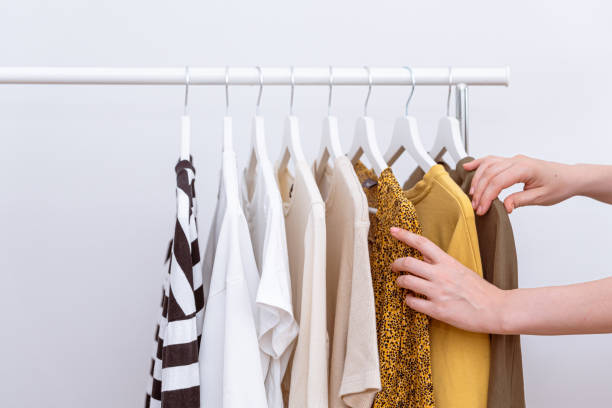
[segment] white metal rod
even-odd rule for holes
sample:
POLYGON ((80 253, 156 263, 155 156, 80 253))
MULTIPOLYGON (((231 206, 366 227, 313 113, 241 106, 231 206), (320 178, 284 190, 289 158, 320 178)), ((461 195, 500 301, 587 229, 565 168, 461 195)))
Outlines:
MULTIPOLYGON (((163 68, 124 68, 102 67, 0 67, 0 84, 82 84, 123 85, 176 85, 185 84, 185 67, 163 68)), ((463 84, 470 86, 509 86, 509 67, 473 68, 452 67, 452 85, 463 84)), ((408 69, 399 67, 391 68, 371 67, 372 85, 412 85, 408 69)), ((205 68, 200 67, 189 67, 190 85, 225 85, 226 67, 205 68)), ((329 85, 329 67, 295 67, 294 72, 295 85, 329 85)), ((417 85, 449 85, 449 67, 427 68, 412 68, 417 85)), ((333 85, 369 85, 368 74, 365 68, 339 68, 333 68, 333 85)), ((229 85, 259 85, 259 71, 254 67, 229 67, 229 85)), ((291 85, 290 67, 278 68, 262 68, 264 85, 291 85)))

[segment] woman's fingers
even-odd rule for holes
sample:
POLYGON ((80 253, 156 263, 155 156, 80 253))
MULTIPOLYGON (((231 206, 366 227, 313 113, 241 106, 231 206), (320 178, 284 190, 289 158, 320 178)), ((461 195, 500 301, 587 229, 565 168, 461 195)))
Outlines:
POLYGON ((426 280, 419 277, 412 275, 409 274, 398 277, 397 282, 398 286, 407 289, 425 296, 430 298, 432 291, 432 283, 426 280))
POLYGON ((422 236, 400 228, 392 227, 390 231, 393 237, 405 243, 409 246, 421 252, 425 261, 429 263, 436 263, 443 259, 446 253, 428 239, 422 236))
POLYGON ((396 259, 391 265, 392 270, 397 273, 405 272, 429 280, 432 276, 431 269, 431 265, 425 262, 415 258, 409 257, 405 257, 396 259))
POLYGON ((469 195, 473 195, 479 183, 480 179, 484 173, 487 169, 489 167, 497 162, 502 159, 496 157, 490 156, 485 157, 476 170, 472 179, 469 195))
POLYGON ((435 308, 434 303, 426 299, 421 298, 416 296, 412 294, 408 294, 405 299, 406 304, 411 308, 416 311, 425 314, 434 318, 438 318, 435 312, 435 308))
POLYGON ((489 186, 492 180, 497 176, 510 168, 514 164, 509 160, 501 160, 497 162, 492 164, 486 168, 481 175, 477 184, 471 184, 475 187, 472 198, 473 208, 476 209, 482 204, 481 201, 484 192, 489 186))
POLYGON ((473 199, 478 200, 475 210, 478 215, 482 215, 486 213, 490 207, 492 201, 498 197, 502 190, 519 182, 522 177, 522 171, 521 166, 514 165, 500 172, 489 180, 485 189, 479 197, 473 199))

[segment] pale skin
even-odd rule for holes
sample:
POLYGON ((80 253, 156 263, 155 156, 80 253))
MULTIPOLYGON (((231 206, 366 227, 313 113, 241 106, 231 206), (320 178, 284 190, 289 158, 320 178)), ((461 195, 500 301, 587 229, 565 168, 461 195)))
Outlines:
MULTIPOLYGON (((408 295, 405 300, 411 308, 464 330, 483 333, 553 335, 607 333, 612 332, 612 277, 594 281, 561 286, 507 290, 502 290, 489 283, 450 256, 426 238, 398 228, 391 228, 391 235, 423 253, 423 261, 412 258, 398 258, 391 266, 394 271, 402 273, 397 282, 399 286, 420 294, 426 298, 408 295)), ((612 205, 612 166, 583 164, 571 165, 544 161, 522 156, 507 158, 488 156, 465 164, 464 168, 469 171, 476 170, 471 187, 470 194, 475 212, 480 215, 487 212, 492 202, 502 190, 515 184, 524 183, 524 189, 505 198, 504 205, 508 214, 520 207, 531 205, 553 205, 574 196, 586 196, 612 205)))

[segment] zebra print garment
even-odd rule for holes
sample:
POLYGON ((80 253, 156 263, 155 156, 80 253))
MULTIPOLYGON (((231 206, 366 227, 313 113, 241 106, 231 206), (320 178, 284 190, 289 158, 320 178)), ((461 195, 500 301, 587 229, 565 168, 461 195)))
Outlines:
POLYGON ((200 408, 200 386, 198 358, 202 329, 204 297, 200 269, 200 253, 197 234, 197 210, 194 185, 195 171, 191 161, 181 160, 175 167, 177 178, 177 216, 174 235, 169 247, 167 257, 169 264, 168 274, 164 278, 160 318, 155 333, 155 341, 150 374, 150 383, 146 393, 145 408, 200 408))

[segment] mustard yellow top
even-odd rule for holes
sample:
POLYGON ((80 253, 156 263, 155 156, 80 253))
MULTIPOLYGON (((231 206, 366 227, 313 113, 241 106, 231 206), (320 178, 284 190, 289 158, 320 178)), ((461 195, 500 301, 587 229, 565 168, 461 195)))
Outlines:
MULTIPOLYGON (((437 408, 486 408, 489 377, 490 355, 490 342, 488 334, 474 333, 461 330, 436 320, 432 319, 430 327, 431 356, 435 399, 437 408)), ((412 189, 404 191, 404 195, 414 204, 424 235, 467 267, 483 277, 474 213, 469 198, 453 180, 441 165, 434 165, 412 189)))
POLYGON ((398 257, 422 257, 418 252, 399 241, 392 238, 389 231, 392 226, 400 227, 419 234, 421 231, 414 207, 410 201, 404 197, 401 187, 390 169, 385 169, 379 178, 359 161, 354 167, 368 200, 368 205, 377 209, 376 214, 370 214, 370 227, 368 242, 375 306, 381 382, 382 388, 376 395, 372 408, 434 408, 434 392, 431 366, 428 317, 409 308, 404 301, 407 292, 397 286, 396 281, 399 275, 391 270, 390 265, 398 257))

